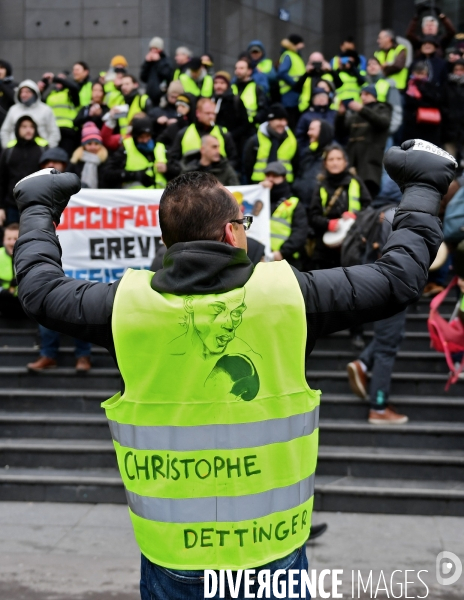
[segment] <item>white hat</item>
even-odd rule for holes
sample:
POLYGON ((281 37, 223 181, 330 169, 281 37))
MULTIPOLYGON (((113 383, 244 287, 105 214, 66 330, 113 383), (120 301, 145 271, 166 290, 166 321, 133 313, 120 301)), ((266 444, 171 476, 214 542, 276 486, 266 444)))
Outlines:
POLYGON ((149 48, 155 48, 160 50, 164 50, 164 41, 161 37, 155 36, 150 40, 149 44, 149 48))

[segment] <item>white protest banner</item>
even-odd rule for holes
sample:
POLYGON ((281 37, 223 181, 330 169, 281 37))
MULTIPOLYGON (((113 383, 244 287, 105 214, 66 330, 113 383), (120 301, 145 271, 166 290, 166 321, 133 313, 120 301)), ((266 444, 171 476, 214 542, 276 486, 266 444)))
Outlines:
MULTIPOLYGON (((57 231, 63 251, 63 268, 67 276, 79 279, 103 282, 111 282, 121 277, 127 268, 148 269, 162 243, 158 215, 159 203, 163 190, 136 190, 82 189, 79 193, 72 197, 63 215, 57 231)), ((270 252, 270 211, 269 190, 259 185, 237 186, 228 188, 236 197, 243 214, 254 214, 254 221, 249 235, 265 245, 266 252, 270 252)))

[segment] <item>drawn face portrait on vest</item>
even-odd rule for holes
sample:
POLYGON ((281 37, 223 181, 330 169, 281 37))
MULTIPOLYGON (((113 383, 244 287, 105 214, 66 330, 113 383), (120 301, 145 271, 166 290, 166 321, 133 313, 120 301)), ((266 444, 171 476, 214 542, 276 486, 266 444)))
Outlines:
POLYGON ((259 390, 260 384, 259 376, 254 364, 249 357, 242 355, 223 355, 216 363, 213 369, 206 380, 204 386, 210 397, 219 400, 224 400, 235 401, 239 400, 248 401, 253 400, 257 395, 259 390))
POLYGON ((222 294, 215 299, 211 296, 185 296, 184 301, 184 316, 180 325, 185 328, 185 333, 170 342, 170 355, 183 355, 193 353, 199 355, 205 359, 224 353, 230 343, 235 339, 236 331, 242 321, 242 316, 247 307, 245 303, 245 288, 241 288, 222 294))

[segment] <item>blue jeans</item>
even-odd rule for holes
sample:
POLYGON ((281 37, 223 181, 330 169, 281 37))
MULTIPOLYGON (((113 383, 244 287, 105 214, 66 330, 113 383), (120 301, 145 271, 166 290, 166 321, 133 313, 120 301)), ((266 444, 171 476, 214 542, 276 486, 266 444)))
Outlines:
MULTIPOLYGON (((141 570, 141 580, 140 584, 141 600, 204 600, 204 571, 182 571, 167 569, 151 562, 142 553, 141 570)), ((262 569, 271 570, 271 576, 276 570, 281 569, 285 570, 294 569, 299 571, 308 570, 308 563, 306 555, 305 545, 285 557, 262 566, 255 568, 254 579, 262 569)), ((295 584, 293 588, 294 592, 298 594, 301 586, 299 576, 294 578, 295 584)), ((237 598, 244 599, 244 589, 242 584, 237 598)), ((254 586, 250 586, 250 591, 256 594, 259 587, 258 583, 254 586)), ((227 582, 226 577, 225 597, 230 598, 227 582)), ((279 581, 286 581, 287 591, 288 593, 288 577, 280 577, 279 581)), ((306 591, 306 595, 296 597, 309 599, 310 595, 306 591)), ((270 598, 275 599, 275 595, 271 592, 270 598)), ((219 591, 214 598, 220 598, 219 591)))
POLYGON ((374 322, 374 337, 370 343, 361 354, 359 358, 367 367, 371 372, 370 390, 369 391, 371 407, 374 410, 381 410, 385 409, 390 392, 391 378, 394 366, 395 360, 405 333, 405 329, 407 309, 386 319, 374 322))
MULTIPOLYGON (((60 334, 39 324, 39 328, 41 344, 40 355, 52 359, 56 359, 58 354, 60 342, 60 334)), ((91 354, 91 345, 89 342, 85 342, 81 340, 75 339, 75 357, 78 358, 86 356, 88 358, 91 354)))

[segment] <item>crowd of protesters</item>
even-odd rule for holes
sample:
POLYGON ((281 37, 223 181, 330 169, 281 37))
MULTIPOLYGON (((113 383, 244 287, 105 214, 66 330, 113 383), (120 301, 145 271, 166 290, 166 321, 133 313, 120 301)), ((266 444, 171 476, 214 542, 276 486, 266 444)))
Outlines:
MULTIPOLYGON (((86 188, 161 189, 177 175, 191 171, 211 172, 225 185, 260 184, 270 189, 272 254, 266 260, 286 260, 300 269, 315 269, 347 266, 380 257, 381 243, 372 238, 367 246, 362 227, 352 227, 356 219, 372 230, 372 223, 380 223, 384 213, 378 208, 398 204, 401 193, 382 168, 383 154, 388 147, 416 137, 445 148, 460 162, 464 160, 464 46, 447 16, 424 8, 411 20, 405 41, 386 28, 378 33, 377 49, 371 57, 360 54, 352 37, 342 39, 338 54, 328 60, 320 51, 305 55, 305 40, 295 33, 282 40, 279 59, 273 61, 260 40, 252 40, 238 57, 232 73, 215 68, 212 54, 194 56, 189 47, 178 47, 173 57, 167 56, 163 38, 153 37, 142 65, 129 65, 124 55, 113 56, 106 72, 92 73, 90 66, 81 60, 60 73, 45 72, 40 81, 14 81, 11 63, 0 59, 0 226, 5 226, 5 246, 0 262, 0 312, 11 314, 15 285, 13 271, 9 279, 5 256, 10 255, 19 217, 13 194, 14 185, 23 177, 48 166, 77 173, 86 188), (358 233, 349 249, 339 241, 348 239, 350 228, 358 233)), ((57 341, 49 330, 41 332, 43 344, 54 348, 29 366, 38 370, 56 365, 57 341)), ((90 348, 75 348, 82 370, 90 369, 90 348)), ((354 346, 363 348, 362 332, 352 331, 354 346)), ((432 277, 428 287, 431 295, 444 288, 432 277)))

